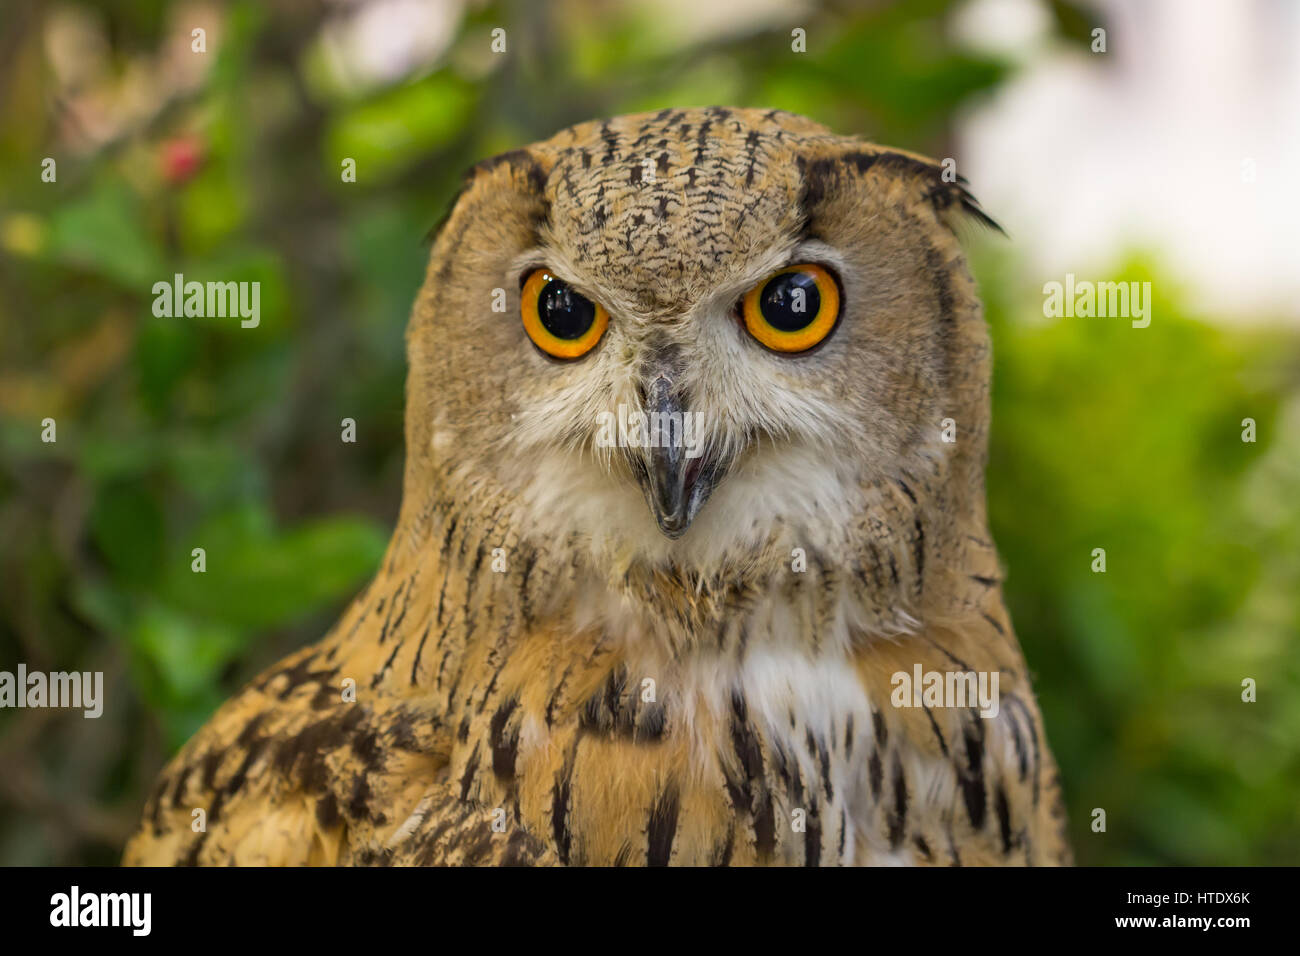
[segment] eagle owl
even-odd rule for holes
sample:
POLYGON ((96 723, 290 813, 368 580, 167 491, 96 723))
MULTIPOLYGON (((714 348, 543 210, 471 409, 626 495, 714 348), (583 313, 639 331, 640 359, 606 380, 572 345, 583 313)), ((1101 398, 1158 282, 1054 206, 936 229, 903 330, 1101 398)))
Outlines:
POLYGON ((952 229, 959 218, 986 219, 968 193, 928 159, 846 138, 789 112, 712 108, 664 111, 582 124, 475 166, 437 235, 407 331, 406 462, 399 520, 379 573, 324 639, 277 664, 228 701, 162 772, 124 857, 132 864, 1048 864, 1069 862, 1058 776, 1001 591, 1001 570, 986 520, 983 472, 989 423, 990 347, 975 289, 952 229), (996 679, 993 707, 957 694, 977 676, 996 679))

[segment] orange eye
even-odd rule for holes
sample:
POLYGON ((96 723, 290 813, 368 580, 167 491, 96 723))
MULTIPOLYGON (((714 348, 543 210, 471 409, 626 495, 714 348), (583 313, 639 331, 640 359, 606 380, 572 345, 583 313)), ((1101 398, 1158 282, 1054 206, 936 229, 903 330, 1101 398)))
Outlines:
POLYGON ((810 349, 825 339, 835 325, 840 312, 840 296, 838 283, 826 269, 814 264, 799 264, 780 270, 750 290, 743 298, 741 310, 746 328, 755 339, 771 350, 784 353, 798 353, 810 349))
POLYGON ((609 316, 605 308, 581 295, 568 284, 545 269, 537 269, 528 276, 521 291, 521 313, 525 330, 535 345, 547 354, 560 359, 576 359, 590 352, 599 341, 608 326, 609 316))

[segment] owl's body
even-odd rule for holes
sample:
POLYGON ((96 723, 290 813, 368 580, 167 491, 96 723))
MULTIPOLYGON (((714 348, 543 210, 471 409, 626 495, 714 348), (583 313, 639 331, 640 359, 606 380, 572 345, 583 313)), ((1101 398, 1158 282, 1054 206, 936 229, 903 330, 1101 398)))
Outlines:
POLYGON ((380 573, 325 640, 278 664, 225 705, 163 772, 125 857, 128 863, 972 864, 1069 862, 1058 782, 1023 660, 1002 601, 999 564, 986 524, 983 483, 990 378, 987 333, 949 219, 979 210, 927 160, 838 137, 793 114, 712 108, 641 115, 582 125, 476 167, 436 242, 408 332, 407 463, 401 517, 380 573), (835 274, 843 302, 833 334, 803 354, 777 354, 751 339, 732 308, 745 291, 790 263, 810 261, 835 274), (520 322, 519 276, 544 266, 609 312, 608 330, 588 355, 560 362, 534 347, 520 322), (598 442, 598 421, 619 407, 698 412, 703 430, 699 459, 598 442), (901 696, 895 674, 916 675, 920 672, 997 674, 997 715, 901 696))

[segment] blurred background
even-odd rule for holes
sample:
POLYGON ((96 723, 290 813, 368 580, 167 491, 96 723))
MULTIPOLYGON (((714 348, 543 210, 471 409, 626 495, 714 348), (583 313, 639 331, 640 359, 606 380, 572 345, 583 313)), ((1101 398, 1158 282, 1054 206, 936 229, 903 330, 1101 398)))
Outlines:
POLYGON ((428 251, 424 241, 471 163, 593 117, 673 106, 784 107, 853 135, 955 161, 1011 240, 972 236, 969 248, 994 334, 996 371, 989 491, 994 533, 1008 571, 1007 594, 1063 775, 1077 857, 1087 865, 1300 863, 1300 5, 1272 0, 785 2, 467 2, 463 0, 237 0, 230 2, 7 0, 0 9, 0 669, 103 671, 106 703, 98 721, 64 709, 0 710, 0 864, 115 863, 158 767, 232 691, 277 657, 320 636, 376 567, 400 502, 405 322, 428 251), (151 286, 179 272, 190 278, 261 282, 261 324, 153 317, 151 286), (1154 302, 1148 329, 1122 319, 1044 318, 1044 282, 1078 279, 1150 281, 1154 302), (207 575, 190 573, 193 541, 207 545, 207 575), (340 419, 357 420, 357 443, 340 442, 340 419), (57 442, 41 442, 43 419, 57 420, 57 442), (1242 702, 1242 679, 1257 681, 1257 702, 1242 702), (1093 573, 1093 548, 1106 549, 1107 572, 1093 573), (1106 832, 1092 831, 1093 808, 1106 810, 1106 832), (806 53, 792 52, 793 29, 805 30, 806 53), (492 52, 495 28, 505 29, 506 52, 492 52), (356 182, 343 182, 343 160, 355 160, 356 182))

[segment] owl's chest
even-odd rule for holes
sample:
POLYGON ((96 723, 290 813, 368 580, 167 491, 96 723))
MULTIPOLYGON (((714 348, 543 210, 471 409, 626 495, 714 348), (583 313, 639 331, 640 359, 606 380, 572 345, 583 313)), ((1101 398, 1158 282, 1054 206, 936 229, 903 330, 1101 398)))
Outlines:
POLYGON ((575 619, 531 629, 514 640, 508 654, 467 657, 452 705, 457 738, 448 772, 462 799, 492 808, 546 842, 561 862, 593 865, 629 863, 860 863, 866 828, 879 829, 878 796, 872 785, 874 740, 890 717, 888 699, 871 700, 844 635, 835 633, 843 616, 812 604, 807 609, 785 605, 760 610, 707 646, 684 649, 658 637, 654 623, 634 614, 593 624, 575 619))
MULTIPOLYGON (((671 665, 629 656, 571 710, 571 719, 551 722, 526 714, 521 720, 512 781, 495 772, 495 784, 509 784, 491 798, 498 801, 518 800, 518 815, 533 832, 544 836, 564 862, 587 865, 634 863, 694 865, 760 863, 829 864, 854 862, 862 823, 867 814, 873 707, 852 669, 844 660, 812 657, 792 649, 753 648, 738 662, 703 659, 671 665)), ((498 718, 478 752, 500 754, 511 733, 498 718)))
POLYGON ((692 753, 693 766, 706 772, 714 768, 721 775, 736 830, 759 859, 799 864, 853 862, 859 828, 868 811, 869 741, 873 724, 873 705, 848 660, 832 656, 811 656, 800 648, 754 648, 735 669, 690 674, 686 687, 718 720, 704 724, 712 729, 709 740, 692 753))

